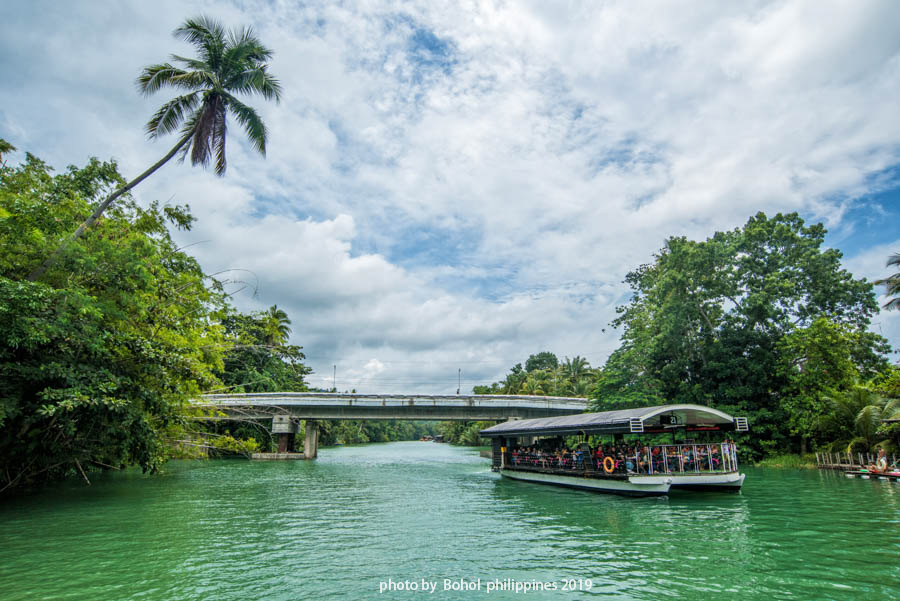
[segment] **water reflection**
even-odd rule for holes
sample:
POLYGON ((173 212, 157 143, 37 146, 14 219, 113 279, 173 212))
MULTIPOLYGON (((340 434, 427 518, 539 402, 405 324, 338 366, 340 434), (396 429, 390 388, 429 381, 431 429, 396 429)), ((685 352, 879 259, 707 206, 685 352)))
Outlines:
MULTIPOLYGON (((552 581, 592 579, 591 591, 531 593, 525 599, 752 599, 895 599, 900 565, 900 486, 882 481, 849 480, 830 472, 749 469, 742 494, 673 493, 670 497, 631 499, 501 479, 475 451, 434 444, 413 442, 324 449, 318 462, 214 462, 173 467, 160 478, 122 474, 99 480, 92 488, 66 485, 44 495, 0 507, 0 598, 120 598, 156 600, 186 598, 294 600, 298 598, 423 600, 417 591, 378 595, 378 584, 385 579, 503 579, 552 581)), ((523 600, 521 593, 466 592, 464 599, 523 600)), ((429 598, 448 601, 462 597, 439 590, 429 598)))

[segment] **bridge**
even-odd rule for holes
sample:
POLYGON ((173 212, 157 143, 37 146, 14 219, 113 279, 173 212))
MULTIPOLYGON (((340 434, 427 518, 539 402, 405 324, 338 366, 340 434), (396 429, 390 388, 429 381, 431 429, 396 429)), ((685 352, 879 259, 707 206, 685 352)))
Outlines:
POLYGON ((386 420, 499 421, 569 415, 585 412, 589 400, 581 398, 510 395, 438 395, 394 394, 383 395, 306 392, 276 392, 277 393, 207 394, 190 402, 195 406, 215 412, 199 419, 217 419, 272 420, 272 433, 277 436, 279 453, 290 452, 293 448, 300 421, 305 421, 304 458, 315 459, 318 446, 318 420, 386 420))

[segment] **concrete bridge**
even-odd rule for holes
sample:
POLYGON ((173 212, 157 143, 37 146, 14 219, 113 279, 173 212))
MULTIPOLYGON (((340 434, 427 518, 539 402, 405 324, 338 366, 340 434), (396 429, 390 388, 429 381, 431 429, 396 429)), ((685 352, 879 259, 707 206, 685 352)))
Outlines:
POLYGON ((318 420, 364 420, 379 419, 384 420, 499 421, 578 414, 585 411, 589 400, 581 398, 510 395, 438 395, 392 394, 387 395, 296 392, 277 393, 209 394, 192 401, 193 405, 210 409, 221 415, 210 415, 199 419, 272 419, 272 432, 277 436, 279 453, 290 452, 293 448, 300 421, 305 420, 304 458, 311 459, 316 458, 318 443, 318 420))

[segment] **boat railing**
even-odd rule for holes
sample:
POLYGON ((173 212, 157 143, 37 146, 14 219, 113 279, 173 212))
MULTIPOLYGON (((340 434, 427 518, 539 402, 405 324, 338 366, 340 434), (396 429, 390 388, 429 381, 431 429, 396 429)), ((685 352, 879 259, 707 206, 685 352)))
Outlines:
POLYGON ((587 472, 601 474, 605 473, 657 475, 662 474, 695 474, 736 472, 738 468, 736 445, 730 442, 724 443, 664 445, 656 445, 645 447, 638 453, 601 457, 582 450, 562 455, 546 452, 513 451, 505 467, 515 469, 587 472), (613 461, 606 461, 607 457, 613 461))
POLYGON ((657 445, 645 448, 642 454, 643 466, 641 461, 637 461, 639 469, 645 468, 647 474, 673 474, 726 473, 738 471, 738 463, 736 447, 735 443, 714 443, 705 444, 657 445))

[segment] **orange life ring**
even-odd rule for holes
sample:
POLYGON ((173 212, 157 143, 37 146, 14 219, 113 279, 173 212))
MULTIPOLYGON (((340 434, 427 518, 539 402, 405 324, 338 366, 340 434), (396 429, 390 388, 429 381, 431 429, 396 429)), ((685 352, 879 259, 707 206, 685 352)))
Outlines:
POLYGON ((612 457, 604 457, 603 464, 603 468, 606 473, 612 473, 615 468, 615 462, 612 457))

